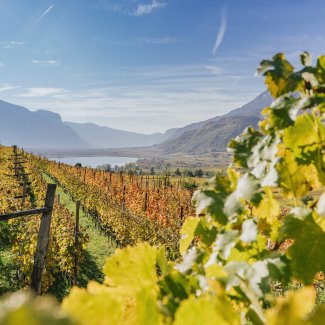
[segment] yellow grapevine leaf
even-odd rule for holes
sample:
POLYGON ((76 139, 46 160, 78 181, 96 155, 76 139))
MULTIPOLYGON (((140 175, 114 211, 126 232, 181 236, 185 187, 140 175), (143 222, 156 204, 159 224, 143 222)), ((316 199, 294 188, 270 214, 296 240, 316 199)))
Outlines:
POLYGON ((231 306, 227 302, 220 299, 215 298, 215 299, 207 297, 201 297, 197 299, 191 298, 183 302, 177 312, 175 317, 175 321, 174 325, 198 325, 196 324, 213 325, 217 324, 220 325, 235 325, 240 324, 240 320, 238 315, 234 311, 231 306))
POLYGON ((195 235, 195 231, 200 221, 200 218, 196 217, 191 217, 186 219, 184 223, 180 232, 181 236, 180 245, 180 253, 183 255, 189 247, 195 235))
POLYGON ((304 320, 312 310, 315 302, 316 296, 314 287, 306 287, 295 292, 289 293, 286 297, 282 297, 278 298, 275 307, 274 307, 266 312, 267 325, 292 325, 309 324, 304 320))
POLYGON ((156 269, 156 261, 157 253, 156 248, 151 246, 147 243, 142 243, 135 247, 128 247, 124 249, 118 249, 114 255, 108 258, 104 266, 104 272, 106 276, 105 280, 105 284, 115 287, 116 286, 122 286, 134 291, 141 290, 142 288, 155 286, 157 280, 156 269))

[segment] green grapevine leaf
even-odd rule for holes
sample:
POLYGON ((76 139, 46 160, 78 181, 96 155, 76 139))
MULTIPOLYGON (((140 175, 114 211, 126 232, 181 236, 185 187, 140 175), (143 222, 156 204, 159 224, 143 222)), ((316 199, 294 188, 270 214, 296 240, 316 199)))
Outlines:
POLYGON ((222 176, 216 176, 215 183, 212 189, 210 185, 208 189, 202 189, 195 192, 193 196, 193 201, 196 206, 197 214, 205 214, 209 216, 224 226, 227 222, 227 216, 224 211, 224 201, 227 196, 231 192, 230 185, 230 181, 226 177, 222 176))
POLYGON ((237 188, 226 200, 224 210, 226 214, 230 217, 232 217, 237 214, 241 213, 243 209, 243 202, 247 200, 251 201, 253 205, 258 205, 261 200, 262 196, 262 189, 259 183, 256 178, 252 175, 245 173, 238 181, 237 188))
POLYGON ((271 280, 277 280, 282 281, 285 283, 290 279, 290 273, 288 267, 288 262, 284 259, 280 257, 274 257, 258 261, 252 264, 249 264, 245 262, 231 262, 226 265, 225 269, 228 273, 228 281, 227 283, 228 289, 232 287, 240 287, 243 291, 248 293, 247 297, 252 300, 252 294, 261 297, 270 290, 271 280))
POLYGON ((252 150, 254 146, 258 144, 258 143, 262 137, 262 134, 251 127, 249 127, 244 130, 242 134, 231 140, 228 146, 228 151, 234 154, 234 162, 240 167, 248 168, 247 163, 251 155, 252 150))
POLYGON ((288 255, 291 260, 291 264, 294 275, 305 284, 311 284, 317 272, 325 272, 325 233, 314 221, 310 213, 304 216, 305 213, 301 210, 296 210, 296 214, 292 214, 287 217, 283 226, 280 230, 280 240, 293 239, 294 241, 293 245, 288 250, 288 255))
POLYGON ((311 66, 312 62, 312 58, 310 54, 306 51, 302 53, 300 57, 302 65, 305 66, 311 66))
POLYGON ((217 234, 217 227, 213 225, 211 227, 211 223, 209 223, 206 219, 202 218, 198 224, 198 225, 195 232, 195 236, 199 236, 201 242, 209 246, 215 241, 217 234))
POLYGON ((265 82, 268 87, 269 91, 274 98, 280 97, 282 95, 288 92, 293 92, 299 90, 302 86, 302 79, 298 74, 294 74, 294 69, 292 65, 287 61, 282 53, 279 53, 273 56, 272 60, 266 60, 262 61, 258 69, 258 73, 265 75, 265 82))
POLYGON ((317 74, 318 78, 321 83, 325 83, 325 55, 321 55, 323 56, 319 56, 317 62, 316 66, 317 74))

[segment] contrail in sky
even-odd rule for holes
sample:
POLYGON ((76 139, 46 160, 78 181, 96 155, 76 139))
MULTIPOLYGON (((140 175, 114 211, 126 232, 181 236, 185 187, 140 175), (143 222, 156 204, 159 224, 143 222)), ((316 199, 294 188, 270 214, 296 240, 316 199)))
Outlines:
POLYGON ((54 5, 52 5, 37 19, 33 24, 33 26, 38 23, 41 19, 53 9, 54 5))
POLYGON ((221 11, 221 22, 220 26, 216 39, 214 47, 212 52, 214 56, 215 55, 216 55, 217 50, 218 50, 222 43, 226 30, 227 22, 227 18, 226 7, 224 6, 221 11))

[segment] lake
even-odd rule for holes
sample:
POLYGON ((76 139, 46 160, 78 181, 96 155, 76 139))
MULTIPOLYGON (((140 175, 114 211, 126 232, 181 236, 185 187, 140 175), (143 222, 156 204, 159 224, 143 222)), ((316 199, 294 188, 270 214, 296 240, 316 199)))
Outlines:
POLYGON ((133 162, 137 161, 137 158, 121 157, 99 156, 96 157, 68 157, 58 158, 54 157, 49 158, 50 160, 54 160, 58 162, 60 162, 71 165, 75 165, 77 163, 81 163, 83 167, 84 166, 89 166, 94 168, 100 165, 109 164, 113 167, 116 165, 121 166, 127 163, 133 162))

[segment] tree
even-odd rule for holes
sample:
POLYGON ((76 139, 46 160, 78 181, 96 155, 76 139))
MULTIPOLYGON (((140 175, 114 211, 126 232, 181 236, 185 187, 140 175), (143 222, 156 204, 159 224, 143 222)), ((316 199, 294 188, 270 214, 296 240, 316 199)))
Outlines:
POLYGON ((199 169, 195 170, 195 174, 194 172, 195 177, 199 177, 199 178, 203 177, 203 175, 204 173, 202 169, 199 169))
POLYGON ((175 171, 175 176, 181 176, 182 174, 179 168, 178 167, 175 171))

